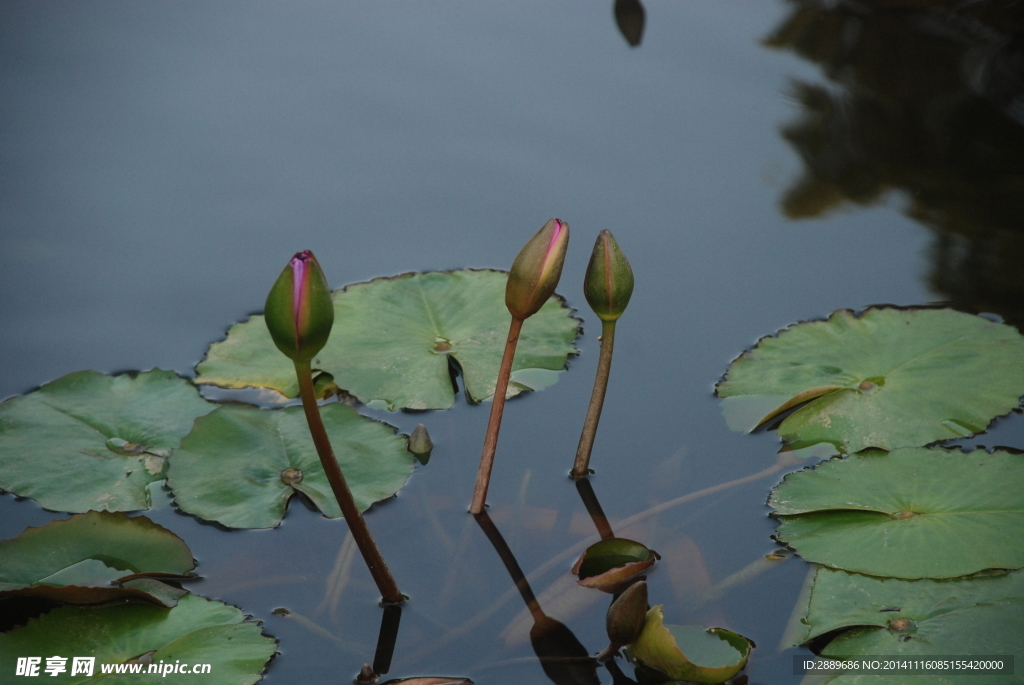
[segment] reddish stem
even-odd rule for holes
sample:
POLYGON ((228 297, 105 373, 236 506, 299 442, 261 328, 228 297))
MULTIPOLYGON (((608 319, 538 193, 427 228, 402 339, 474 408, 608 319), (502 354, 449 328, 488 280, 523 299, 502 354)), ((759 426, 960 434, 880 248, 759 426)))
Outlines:
POLYGON ((484 511, 489 482, 492 469, 511 369, 518 340, 524 320, 513 316, 509 331, 506 346, 499 371, 483 448, 471 506, 470 513, 479 514, 484 511))
POLYGON ((328 480, 355 541, 385 602, 389 604, 400 604, 405 600, 388 568, 386 563, 360 513, 338 463, 326 432, 316 400, 313 381, 309 362, 295 362, 302 404, 313 441, 328 480))

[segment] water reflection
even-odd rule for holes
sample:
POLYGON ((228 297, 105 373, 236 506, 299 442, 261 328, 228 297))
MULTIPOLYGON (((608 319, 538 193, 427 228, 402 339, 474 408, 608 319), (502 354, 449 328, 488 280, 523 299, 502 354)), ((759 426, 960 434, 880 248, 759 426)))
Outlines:
POLYGON ((956 306, 970 310, 994 312, 1020 327, 1024 322, 1024 189, 1024 13, 1015 2, 978 3, 870 1, 791 0, 792 12, 765 42, 768 47, 790 50, 819 65, 831 82, 829 86, 797 82, 792 89, 804 116, 783 129, 783 134, 805 161, 805 175, 787 191, 782 201, 783 213, 792 218, 818 217, 849 202, 865 205, 878 201, 894 190, 906 193, 906 213, 935 232, 928 285, 956 306))
POLYGON ((597 675, 597 662, 567 626, 545 614, 514 555, 488 514, 484 511, 474 517, 495 549, 513 580, 533 618, 534 622, 529 634, 531 644, 547 677, 558 685, 600 685, 600 680, 597 675))
POLYGON ((635 47, 639 46, 641 42, 645 23, 645 9, 639 0, 615 0, 613 11, 618 28, 630 46, 635 47))

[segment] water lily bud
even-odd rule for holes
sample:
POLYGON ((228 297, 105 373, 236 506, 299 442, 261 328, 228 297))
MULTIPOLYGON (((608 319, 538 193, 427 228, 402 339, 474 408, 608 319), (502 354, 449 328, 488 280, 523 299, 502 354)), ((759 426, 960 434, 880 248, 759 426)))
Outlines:
POLYGON ((434 445, 424 424, 418 424, 411 433, 409 441, 409 451, 425 466, 428 462, 434 445))
POLYGON ((314 255, 308 250, 296 254, 282 272, 268 294, 265 307, 265 318, 267 326, 276 345, 286 356, 297 362, 308 362, 323 348, 330 334, 334 319, 334 309, 327 281, 314 255))
POLYGON ((553 293, 559 281, 569 238, 569 226, 556 218, 548 221, 528 242, 516 257, 510 270, 506 288, 506 304, 513 317, 524 320, 538 311, 553 293))
POLYGON ((598 317, 605 321, 615 321, 621 316, 629 302, 634 286, 633 272, 628 261, 609 230, 602 230, 599 234, 592 253, 585 276, 584 293, 588 302, 598 317))
POLYGON ((644 626, 648 609, 648 589, 645 581, 637 581, 631 585, 616 599, 611 604, 606 615, 606 629, 610 642, 617 647, 631 643, 638 637, 644 626))

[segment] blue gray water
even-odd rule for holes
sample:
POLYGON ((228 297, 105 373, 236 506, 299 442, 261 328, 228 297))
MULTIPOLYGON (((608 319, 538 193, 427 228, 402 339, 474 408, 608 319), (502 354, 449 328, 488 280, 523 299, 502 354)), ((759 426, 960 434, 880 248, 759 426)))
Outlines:
MULTIPOLYGON (((806 114, 796 81, 837 88, 810 59, 762 43, 797 7, 776 1, 649 3, 642 46, 631 49, 616 28, 610 3, 316 2, 43 3, 8 0, 0 15, 0 397, 15 395, 72 371, 165 368, 188 374, 228 325, 261 308, 267 289, 292 252, 313 249, 333 286, 409 271, 477 267, 506 268, 525 240, 553 215, 570 223, 572 237, 560 291, 585 321, 579 355, 556 385, 508 404, 490 498, 498 525, 527 573, 593 532, 574 488, 567 479, 596 366, 599 329, 581 294, 582 277, 596 232, 611 228, 634 267, 636 294, 619 327, 612 381, 594 457, 594 487, 613 522, 675 497, 760 471, 773 463, 778 440, 771 433, 748 437, 728 431, 711 390, 732 359, 763 336, 797 321, 881 302, 909 305, 957 297, 931 279, 938 229, 906 216, 916 190, 895 179, 863 205, 840 201, 797 211, 783 200, 805 172, 805 161, 781 132, 806 114)), ((515 594, 477 625, 470 622, 514 587, 494 551, 466 513, 489 405, 467 406, 461 396, 454 410, 424 414, 368 412, 406 431, 427 423, 437 449, 397 498, 374 508, 367 518, 411 603, 405 611, 391 675, 466 674, 479 683, 547 682, 521 630, 509 626, 524 607, 515 594)), ((380 615, 370 577, 357 561, 337 602, 326 590, 346 528, 294 504, 283 526, 271 531, 226 533, 164 508, 152 516, 184 537, 200 562, 196 592, 240 605, 282 641, 266 682, 347 682, 372 655, 380 615)), ((663 603, 670 622, 726 626, 756 640, 750 682, 793 683, 788 653, 775 650, 807 568, 791 559, 699 608, 691 598, 775 549, 765 501, 777 475, 666 511, 630 531, 667 557, 651 578, 651 603, 663 603)), ((552 599, 541 593, 566 578, 570 558, 532 582, 547 612, 568 625, 591 653, 604 647, 604 604, 569 588, 552 599)), ((7 538, 58 515, 0 495, 0 536, 7 538)), ((824 175, 842 155, 824 155, 815 168, 824 175)), ((1024 445, 1012 427, 1003 443, 1024 445)))

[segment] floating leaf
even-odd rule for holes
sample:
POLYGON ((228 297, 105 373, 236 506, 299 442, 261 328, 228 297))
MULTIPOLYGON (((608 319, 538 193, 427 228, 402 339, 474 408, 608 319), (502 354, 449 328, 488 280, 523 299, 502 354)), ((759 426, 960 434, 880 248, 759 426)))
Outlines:
MULTIPOLYGON (((334 293, 335 323, 328 343, 313 362, 314 369, 332 374, 335 383, 365 403, 373 402, 391 409, 446 409, 454 403, 449 357, 459 364, 470 400, 480 401, 492 396, 511 318, 505 304, 506 272, 464 270, 448 272, 412 273, 350 285, 334 293)), ((298 391, 293 365, 273 344, 262 315, 231 326, 226 340, 213 344, 197 369, 197 382, 232 388, 252 386, 272 388, 292 398, 298 391)), ((575 349, 579 323, 558 297, 552 297, 524 326, 517 351, 508 396, 550 385, 575 349)))
MULTIPOLYGON (((162 672, 161 668, 181 663, 189 666, 209 664, 208 681, 244 685, 259 682, 266 664, 276 651, 276 640, 263 635, 258 623, 244 621, 247 617, 235 607, 187 594, 170 610, 149 604, 130 602, 94 607, 69 606, 56 609, 9 632, 0 634, 0 672, 14 675, 18 656, 61 655, 69 658, 60 683, 116 682, 122 685, 141 685, 154 682, 156 676, 161 683, 195 683, 203 674, 162 672), (94 671, 91 677, 81 674, 71 678, 72 656, 95 657, 94 671), (103 665, 113 665, 113 673, 125 673, 101 678, 103 665), (139 674, 131 674, 134 667, 139 674)), ((40 669, 42 676, 46 663, 45 658, 40 669)))
POLYGON ((963 437, 984 430, 991 420, 1015 408, 1024 392, 1024 338, 1012 327, 951 310, 872 308, 857 316, 849 310, 835 311, 827 321, 798 324, 764 340, 735 360, 715 392, 724 398, 729 425, 750 430, 805 402, 778 426, 778 434, 796 449, 823 442, 833 443, 845 454, 873 447, 889 450, 905 446, 921 446, 939 440, 963 437), (745 414, 745 408, 760 409, 759 419, 745 414))
POLYGON ((579 576, 578 584, 585 587, 596 588, 606 592, 617 594, 625 590, 628 585, 641 574, 646 572, 660 558, 658 554, 641 543, 623 538, 611 538, 602 540, 587 548, 573 566, 572 573, 579 576))
POLYGON ((889 453, 869 451, 846 458, 826 461, 812 469, 790 474, 773 491, 768 503, 782 520, 776 538, 794 547, 803 558, 825 565, 878 576, 909 578, 947 578, 967 575, 989 568, 1014 569, 1024 567, 1024 488, 1024 455, 978 450, 968 453, 938 448, 902 448, 889 453))
MULTIPOLYGON (((297 492, 303 493, 330 519, 342 516, 319 460, 301 406, 267 411, 243 406, 225 406, 198 420, 170 461, 167 483, 174 492, 176 505, 185 512, 234 528, 265 528, 277 526, 283 518, 288 501, 297 492)), ((413 469, 413 456, 407 449, 407 439, 386 424, 363 417, 347 406, 330 402, 319 409, 343 473, 361 512, 373 503, 394 495, 405 483, 413 469)))
POLYGON ((19 595, 77 604, 93 604, 134 597, 172 606, 185 591, 169 586, 150 576, 183 577, 195 568, 190 550, 179 537, 145 517, 130 517, 122 513, 92 511, 24 530, 17 538, 0 541, 0 598, 19 595), (120 587, 111 584, 127 578, 120 587))
POLYGON ((697 626, 676 626, 663 624, 662 604, 649 609, 642 633, 628 648, 631 656, 642 664, 657 670, 672 679, 703 683, 720 683, 732 677, 746 665, 752 645, 748 639, 731 631, 717 628, 707 629, 697 626))
POLYGON ((149 509, 151 502, 147 486, 164 478, 164 460, 190 430, 194 419, 211 411, 217 405, 204 401, 192 384, 169 371, 155 370, 149 372, 109 376, 92 371, 71 373, 28 394, 0 403, 0 488, 16 495, 35 499, 45 508, 58 511, 83 512, 90 510, 128 511, 149 509))
MULTIPOLYGON (((1024 645, 1024 573, 1019 571, 1006 574, 943 581, 882 579, 817 566, 808 603, 799 610, 798 631, 786 636, 786 646, 795 646, 831 632, 843 630, 821 652, 826 657, 852 657, 886 655, 914 657, 919 656, 1020 654, 1024 645)), ((845 674, 825 681, 852 685, 856 683, 907 683, 905 676, 845 674)), ((978 673, 943 675, 942 683, 977 683, 978 673)))

